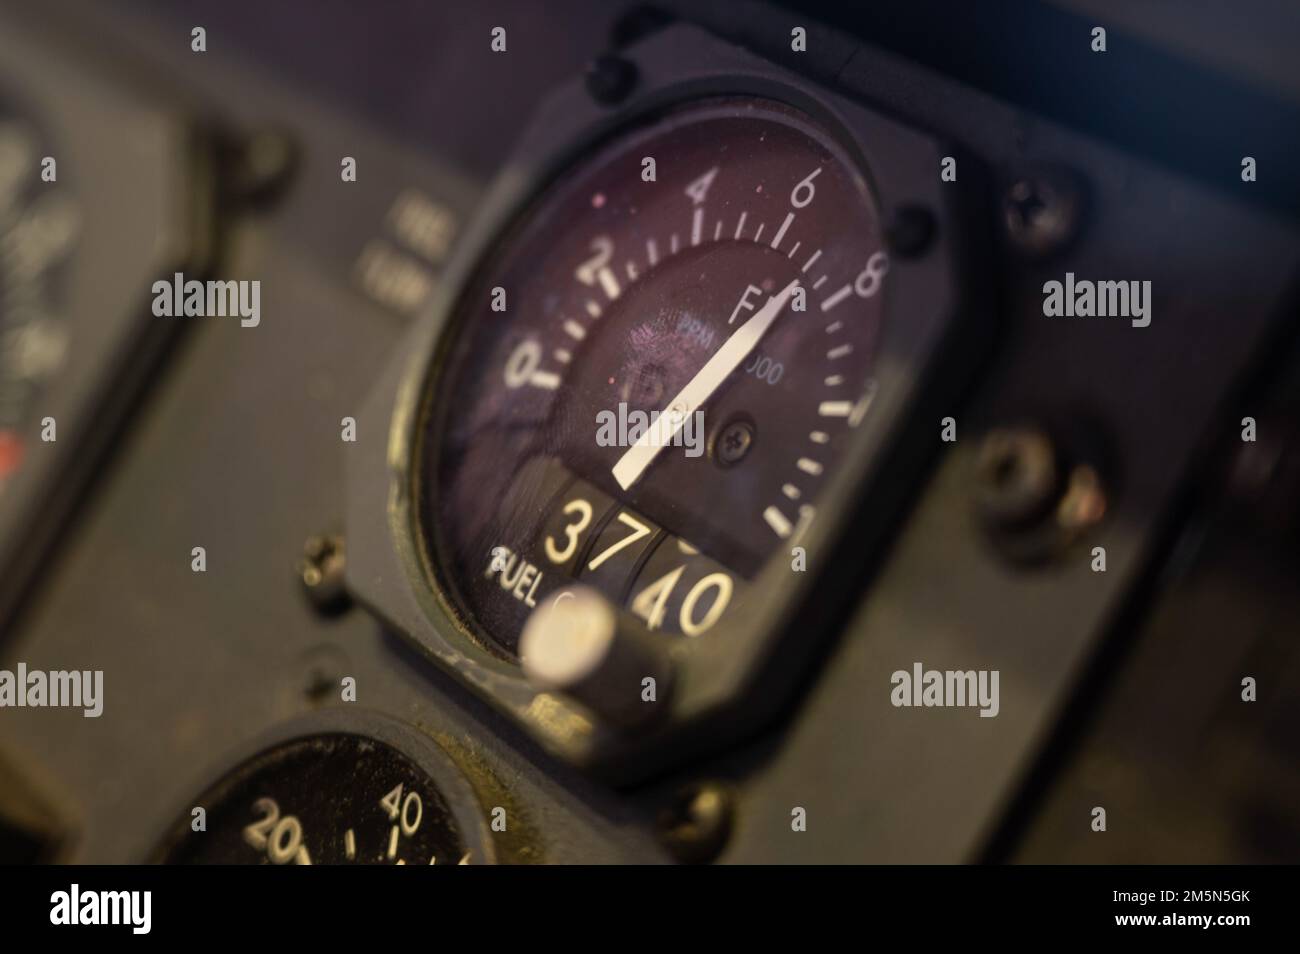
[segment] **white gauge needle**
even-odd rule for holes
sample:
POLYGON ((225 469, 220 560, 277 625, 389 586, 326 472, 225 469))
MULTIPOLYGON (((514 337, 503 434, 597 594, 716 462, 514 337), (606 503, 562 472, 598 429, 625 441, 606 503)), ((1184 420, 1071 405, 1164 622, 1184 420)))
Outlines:
POLYGON ((669 403, 653 424, 622 456, 612 469, 612 474, 622 489, 626 490, 635 483, 682 426, 713 394, 721 384, 752 352, 783 309, 799 283, 797 279, 775 295, 739 328, 732 335, 710 358, 695 376, 669 403))

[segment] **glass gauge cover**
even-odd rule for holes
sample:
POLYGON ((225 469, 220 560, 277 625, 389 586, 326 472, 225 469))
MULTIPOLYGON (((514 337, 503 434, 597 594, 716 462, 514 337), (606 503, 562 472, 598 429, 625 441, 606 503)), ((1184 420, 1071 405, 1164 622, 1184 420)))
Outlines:
POLYGON ((842 460, 849 435, 871 402, 888 263, 875 202, 862 164, 830 127, 783 103, 748 97, 705 99, 662 112, 576 159, 502 236, 462 297, 440 353, 425 407, 415 496, 431 566, 474 629, 510 655, 531 610, 573 579, 592 585, 655 631, 698 639, 724 623, 768 560, 796 561, 798 540, 814 518, 820 493, 842 460))

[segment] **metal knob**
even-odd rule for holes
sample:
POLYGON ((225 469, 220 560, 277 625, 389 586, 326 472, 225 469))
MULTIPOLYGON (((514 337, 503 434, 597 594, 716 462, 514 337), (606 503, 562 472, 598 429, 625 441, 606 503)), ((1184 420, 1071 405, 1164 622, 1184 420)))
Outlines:
POLYGON ((607 719, 625 727, 644 724, 665 710, 672 666, 664 642, 621 613, 602 595, 590 586, 575 585, 559 591, 534 610, 524 626, 519 645, 522 667, 529 679, 541 687, 565 693, 607 719))

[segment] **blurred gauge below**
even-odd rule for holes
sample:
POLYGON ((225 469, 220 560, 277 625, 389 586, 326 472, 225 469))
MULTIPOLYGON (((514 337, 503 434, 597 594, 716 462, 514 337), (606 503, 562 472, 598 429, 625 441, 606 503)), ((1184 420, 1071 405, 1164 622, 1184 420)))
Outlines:
POLYGON ((295 730, 240 765, 195 800, 179 817, 154 857, 170 864, 423 864, 482 864, 493 859, 483 835, 477 804, 464 778, 436 746, 415 734, 384 722, 382 734, 403 733, 405 752, 378 738, 329 729, 300 736, 295 730))

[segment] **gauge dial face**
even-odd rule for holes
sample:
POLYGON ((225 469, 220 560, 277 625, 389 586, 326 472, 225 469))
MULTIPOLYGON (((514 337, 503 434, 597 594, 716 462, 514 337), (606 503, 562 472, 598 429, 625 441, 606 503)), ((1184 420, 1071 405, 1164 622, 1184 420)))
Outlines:
POLYGON ((600 590, 656 631, 702 638, 734 612, 764 565, 776 560, 798 569, 800 538, 815 517, 818 500, 875 392, 872 369, 880 338, 881 298, 888 268, 875 204, 863 170, 831 131, 795 109, 763 99, 706 99, 664 113, 589 153, 560 177, 502 239, 459 305, 426 408, 417 487, 420 517, 435 571, 477 629, 511 654, 530 610, 576 577, 600 590))
POLYGON ((36 413, 44 389, 65 363, 69 335, 65 324, 57 315, 50 288, 51 276, 74 246, 79 219, 75 203, 56 185, 37 183, 32 171, 40 167, 40 145, 34 133, 19 121, 0 119, 0 495, 22 464, 40 414, 36 413))
POLYGON ((206 811, 206 829, 195 832, 189 812, 177 825, 178 831, 162 854, 164 862, 179 864, 476 864, 467 852, 451 812, 432 779, 405 755, 377 740, 349 734, 327 734, 286 743, 252 759, 194 803, 206 811))

